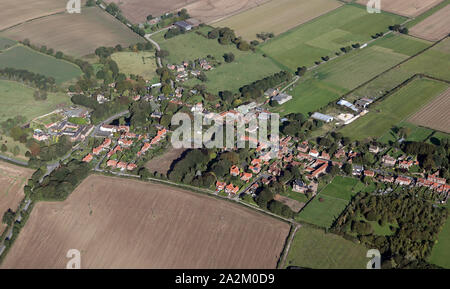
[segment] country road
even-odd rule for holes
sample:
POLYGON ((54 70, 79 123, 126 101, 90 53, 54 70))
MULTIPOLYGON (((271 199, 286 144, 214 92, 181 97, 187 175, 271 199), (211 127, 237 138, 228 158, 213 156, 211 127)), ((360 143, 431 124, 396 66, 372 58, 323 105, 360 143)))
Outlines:
MULTIPOLYGON (((158 52, 161 50, 159 44, 155 41, 150 38, 151 35, 154 35, 152 34, 147 34, 145 35, 144 36, 145 40, 146 39, 153 44, 158 52)), ((162 67, 162 62, 160 57, 157 57, 157 61, 158 67, 162 67)))

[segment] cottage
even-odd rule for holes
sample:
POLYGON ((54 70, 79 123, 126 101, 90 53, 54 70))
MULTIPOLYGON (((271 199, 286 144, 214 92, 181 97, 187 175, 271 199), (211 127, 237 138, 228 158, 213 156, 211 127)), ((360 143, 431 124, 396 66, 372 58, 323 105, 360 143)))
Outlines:
POLYGON ((253 176, 252 173, 244 173, 246 172, 242 173, 241 178, 242 181, 248 182, 252 177, 253 176))
POLYGON ((359 165, 355 164, 354 166, 353 164, 353 169, 352 174, 355 176, 360 176, 362 173, 364 169, 365 168, 361 165, 359 165))
POLYGON ((396 162, 396 161, 397 160, 392 157, 388 155, 384 155, 386 156, 383 156, 382 160, 383 164, 385 164, 387 166, 395 166, 396 162))
POLYGON ((225 191, 226 193, 231 194, 237 194, 238 190, 239 192, 239 188, 238 186, 234 186, 231 182, 227 187, 226 185, 225 191))
POLYGON ((376 154, 380 151, 380 148, 378 146, 370 145, 369 148, 369 152, 376 154))
POLYGON ((224 189, 226 185, 226 183, 224 182, 217 181, 216 184, 216 189, 217 193, 219 191, 225 190, 224 189))
POLYGON ((89 154, 85 156, 82 160, 83 162, 87 162, 88 163, 92 161, 93 157, 93 155, 91 154, 89 154))
POLYGON ((309 153, 310 156, 314 157, 318 157, 319 156, 319 152, 317 150, 313 149, 311 149, 309 153))
POLYGON ((108 160, 107 162, 107 166, 110 167, 111 167, 115 168, 117 165, 117 161, 115 160, 108 160))
POLYGON ((395 183, 403 186, 409 186, 411 184, 412 180, 410 178, 401 176, 398 176, 395 181, 395 183))
POLYGON ((240 171, 239 172, 239 168, 235 165, 233 165, 230 169, 230 174, 233 176, 238 176, 240 171))
POLYGON ((127 165, 127 170, 130 171, 131 171, 137 168, 137 165, 133 163, 131 163, 127 165))
POLYGON ((364 172, 364 176, 369 177, 374 177, 375 175, 374 171, 369 170, 365 170, 364 172))

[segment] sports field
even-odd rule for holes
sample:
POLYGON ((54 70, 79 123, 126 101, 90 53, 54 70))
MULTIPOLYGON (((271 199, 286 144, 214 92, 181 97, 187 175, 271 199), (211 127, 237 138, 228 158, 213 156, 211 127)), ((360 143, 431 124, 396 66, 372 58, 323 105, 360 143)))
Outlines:
POLYGON ((156 69, 157 67, 154 52, 118 52, 111 55, 111 57, 118 65, 121 72, 127 75, 133 74, 142 76, 147 80, 152 80, 156 75, 156 69))
POLYGON ((391 128, 407 118, 447 89, 448 85, 444 83, 427 79, 417 79, 407 85, 385 99, 374 105, 370 108, 370 112, 365 116, 344 127, 340 132, 354 140, 361 140, 367 138, 378 138, 384 135, 391 128))
POLYGON ((48 93, 48 96, 46 100, 36 101, 33 96, 35 89, 14 81, 0 80, 0 122, 2 122, 9 118, 12 118, 18 115, 21 115, 25 117, 29 120, 52 111, 53 110, 62 105, 67 105, 71 103, 70 99, 66 94, 60 93, 48 93))
POLYGON ((18 45, 0 53, 0 68, 4 68, 9 67, 19 69, 23 69, 50 77, 54 78, 57 84, 60 84, 67 81, 73 80, 82 74, 82 72, 80 68, 74 64, 66 61, 57 59, 54 57, 38 52, 28 47, 18 45))
POLYGON ((333 181, 324 188, 300 213, 297 218, 300 221, 302 221, 326 228, 330 228, 334 221, 346 207, 348 203, 355 194, 358 193, 358 188, 356 187, 359 182, 357 179, 337 176, 333 180, 333 181))
POLYGON ((262 51, 277 61, 293 70, 300 66, 305 66, 309 67, 322 57, 327 56, 331 57, 342 47, 357 43, 363 44, 370 40, 372 35, 381 32, 386 32, 389 25, 402 23, 406 18, 386 13, 374 14, 367 13, 366 9, 351 5, 345 5, 325 15, 289 31, 267 42, 260 47, 262 51))
POLYGON ((259 6, 220 21, 214 23, 214 27, 229 27, 235 30, 236 34, 248 40, 252 40, 257 39, 256 34, 263 32, 270 32, 278 35, 284 32, 341 6, 343 4, 334 0, 317 0, 313 1, 305 0, 273 0, 259 6))
POLYGON ((140 42, 146 41, 135 33, 125 25, 104 11, 97 7, 84 7, 81 14, 68 14, 68 13, 49 16, 26 23, 7 30, 2 33, 3 36, 17 40, 29 39, 32 44, 39 46, 44 45, 57 51, 59 50, 67 54, 79 57, 89 54, 94 53, 95 49, 101 46, 105 46, 110 47, 119 44, 126 46, 140 42))
POLYGON ((446 222, 442 230, 439 234, 438 241, 434 246, 432 250, 431 254, 428 260, 429 263, 435 264, 444 268, 450 269, 450 217, 446 222))
POLYGON ((304 268, 323 269, 364 269, 368 260, 366 257, 367 249, 363 246, 352 242, 334 234, 326 233, 322 230, 313 228, 306 226, 302 226, 297 232, 294 238, 286 260, 286 266, 296 266, 304 268))

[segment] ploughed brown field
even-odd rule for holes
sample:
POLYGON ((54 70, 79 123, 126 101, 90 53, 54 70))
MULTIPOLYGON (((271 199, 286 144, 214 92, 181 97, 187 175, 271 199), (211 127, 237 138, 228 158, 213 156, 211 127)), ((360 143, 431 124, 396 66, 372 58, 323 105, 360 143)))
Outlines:
POLYGON ((121 10, 123 15, 130 21, 133 23, 141 23, 146 21, 146 17, 150 14, 155 17, 156 17, 168 12, 172 12, 176 10, 180 10, 184 6, 190 3, 198 1, 199 0, 105 0, 105 3, 116 3, 121 10))
POLYGON ((256 7, 267 2, 272 1, 276 2, 276 0, 198 0, 184 7, 192 17, 196 18, 205 23, 209 24, 226 18, 256 7))
POLYGON ((69 249, 78 249, 81 253, 81 268, 275 268, 290 228, 289 224, 229 202, 163 185, 121 178, 91 175, 63 202, 40 203, 36 204, 27 223, 2 264, 1 268, 65 268, 68 261, 66 255, 69 249))
MULTIPOLYGON (((389 12, 408 17, 415 17, 423 13, 437 5, 444 0, 381 0, 381 10, 389 12)), ((359 0, 356 2, 363 5, 367 5, 369 0, 359 0)))
POLYGON ((53 15, 42 18, 25 23, 4 31, 1 35, 9 38, 19 40, 29 39, 31 43, 38 46, 44 45, 57 51, 61 51, 68 55, 79 56, 94 53, 95 49, 101 46, 114 46, 118 44, 125 46, 146 41, 122 23, 104 11, 97 7, 82 7, 82 13, 78 14, 68 14, 68 13, 53 15))
MULTIPOLYGON (((20 202, 24 197, 23 187, 26 183, 27 179, 30 178, 33 173, 32 169, 22 167, 13 165, 6 162, 0 161, 0 217, 10 208, 15 212, 20 202)), ((2 233, 5 227, 2 223, 0 226, 0 234, 2 233)))
POLYGON ((0 30, 4 29, 35 18, 42 17, 56 13, 64 12, 66 8, 67 1, 63 0, 1 0, 0 19, 0 30))
POLYGON ((450 119, 449 115, 450 109, 450 88, 443 93, 437 97, 419 111, 410 117, 408 121, 420 126, 426 127, 447 133, 450 133, 450 119))
POLYGON ((178 159, 182 155, 185 150, 186 149, 178 149, 170 148, 167 152, 160 156, 154 158, 147 162, 145 166, 149 171, 153 173, 154 172, 161 173, 165 175, 167 175, 167 174, 170 169, 173 162, 178 159))
POLYGON ((450 32, 450 5, 448 5, 441 9, 429 17, 424 20, 420 22, 410 29, 410 34, 427 40, 433 41, 437 41, 447 36, 450 32))

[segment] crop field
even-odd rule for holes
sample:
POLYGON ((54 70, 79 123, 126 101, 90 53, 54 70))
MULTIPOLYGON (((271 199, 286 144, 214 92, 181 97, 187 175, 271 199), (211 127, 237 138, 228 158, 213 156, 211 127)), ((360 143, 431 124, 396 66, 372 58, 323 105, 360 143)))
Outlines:
POLYGON ((0 53, 0 68, 4 68, 9 67, 19 69, 23 69, 50 77, 54 78, 57 84, 60 84, 67 81, 73 80, 82 74, 82 72, 80 68, 74 64, 66 61, 57 59, 54 57, 38 52, 28 47, 20 45, 18 45, 0 53))
POLYGON ((312 224, 326 228, 329 228, 335 220, 345 208, 351 199, 358 191, 356 187, 358 183, 358 179, 339 177, 335 177, 332 182, 325 187, 300 213, 297 219, 300 221, 305 221, 312 224))
MULTIPOLYGON (((210 71, 204 72, 209 80, 204 83, 210 92, 215 93, 222 90, 228 90, 237 92, 240 87, 280 71, 282 69, 274 62, 271 59, 263 57, 260 53, 246 52, 238 50, 234 45, 220 45, 217 40, 208 39, 193 32, 184 34, 165 40, 162 33, 157 34, 152 38, 160 44, 161 48, 169 51, 169 55, 164 62, 175 64, 179 64, 185 60, 194 60, 200 58, 204 58, 209 55, 213 56, 218 61, 222 64, 210 71), (235 55, 235 60, 231 63, 226 63, 223 59, 223 54, 231 52, 235 55)), ((195 79, 185 82, 191 86, 201 82, 195 79)), ((199 30, 205 34, 212 28, 206 27, 199 30)))
POLYGON ((127 75, 133 74, 142 76, 147 80, 152 80, 156 75, 156 69, 157 67, 154 52, 145 52, 142 51, 138 52, 118 52, 111 55, 111 57, 118 65, 121 72, 127 75))
MULTIPOLYGON (((442 2, 444 0, 391 0, 387 1, 382 1, 381 10, 412 18, 418 16, 442 2)), ((369 1, 370 0, 359 0, 356 2, 366 6, 369 1)))
POLYGON ((176 160, 181 157, 185 149, 178 149, 170 148, 167 152, 160 156, 154 158, 147 162, 145 166, 151 173, 156 172, 164 175, 168 175, 167 174, 171 167, 172 163, 176 160))
POLYGON ((35 89, 14 81, 0 80, 0 122, 2 122, 9 118, 12 118, 20 114, 30 120, 36 117, 50 112, 59 107, 71 104, 70 98, 66 94, 60 93, 48 93, 47 100, 35 100, 33 96, 35 89))
POLYGON ((151 15, 155 17, 162 15, 165 13, 170 12, 181 9, 181 8, 190 3, 198 1, 199 0, 163 0, 165 1, 157 0, 105 0, 105 3, 116 3, 121 10, 124 16, 131 22, 136 24, 145 22, 148 15, 151 15))
MULTIPOLYGON (((32 175, 33 171, 34 170, 10 164, 6 162, 0 161, 0 214, 3 215, 9 208, 14 211, 16 211, 18 205, 24 196, 23 188, 28 178, 32 175)), ((0 224, 0 235, 4 229, 4 224, 0 224)))
POLYGON ((449 115, 450 109, 450 89, 448 89, 443 93, 437 97, 415 114, 411 117, 408 121, 420 126, 431 128, 435 130, 442 131, 446 133, 450 133, 450 119, 449 115))
POLYGON ((125 179, 91 175, 63 202, 43 202, 36 204, 27 223, 2 264, 1 268, 65 268, 67 261, 66 254, 69 249, 75 248, 81 252, 81 268, 275 268, 290 228, 288 224, 229 202, 163 185, 125 179))
POLYGON ((450 4, 445 7, 414 26, 410 30, 410 34, 427 40, 434 41, 441 39, 446 36, 450 33, 450 4))
POLYGON ((196 18, 205 23, 210 24, 243 12, 248 10, 252 10, 267 2, 281 2, 278 0, 213 0, 215 1, 207 0, 198 0, 184 7, 192 17, 196 18))
POLYGON ((402 23, 406 18, 386 13, 374 14, 367 13, 366 9, 351 5, 345 5, 326 14, 287 32, 271 40, 260 46, 260 49, 266 54, 292 70, 296 70, 300 66, 305 66, 310 67, 322 57, 327 56, 332 57, 342 47, 357 43, 362 44, 370 40, 372 35, 381 32, 386 32, 389 25, 402 23))
POLYGON ((284 115, 295 112, 299 112, 306 113, 314 111, 334 100, 386 70, 392 67, 428 46, 428 42, 409 37, 388 35, 386 39, 382 39, 370 45, 366 48, 353 51, 346 55, 322 64, 315 69, 308 72, 291 91, 286 91, 293 96, 292 100, 273 110, 284 115))
POLYGON ((302 226, 297 232, 294 238, 286 260, 286 266, 298 266, 303 268, 324 269, 364 269, 368 260, 366 257, 367 249, 362 245, 356 244, 337 235, 329 233, 326 233, 322 230, 313 228, 306 226, 302 226))
POLYGON ((431 263, 440 266, 444 268, 450 269, 450 217, 446 222, 442 230, 439 234, 438 241, 434 246, 432 250, 431 254, 428 260, 431 263))
POLYGON ((367 138, 379 138, 389 131, 391 128, 407 118, 429 102, 448 88, 448 84, 428 79, 416 79, 387 98, 372 106, 369 113, 341 129, 340 132, 354 140, 361 140, 367 138))
POLYGON ((2 8, 0 11, 0 31, 7 28, 24 22, 33 19, 50 15, 55 13, 64 12, 66 8, 67 1, 55 0, 23 0, 19 1, 15 0, 2 0, 2 8))
POLYGON ((94 53, 95 49, 101 46, 114 46, 118 44, 125 46, 136 43, 146 41, 142 38, 133 32, 126 26, 110 15, 97 7, 84 7, 81 14, 62 14, 54 15, 32 21, 4 31, 2 35, 11 39, 20 40, 29 39, 32 44, 40 46, 44 45, 57 51, 61 51, 67 54, 79 57, 89 54, 94 53))
POLYGON ((235 30, 236 34, 248 40, 252 40, 257 39, 255 34, 263 32, 270 32, 278 35, 286 31, 311 20, 317 17, 341 6, 342 4, 334 0, 317 0, 313 1, 303 0, 273 0, 256 7, 213 24, 217 27, 229 27, 235 30))

